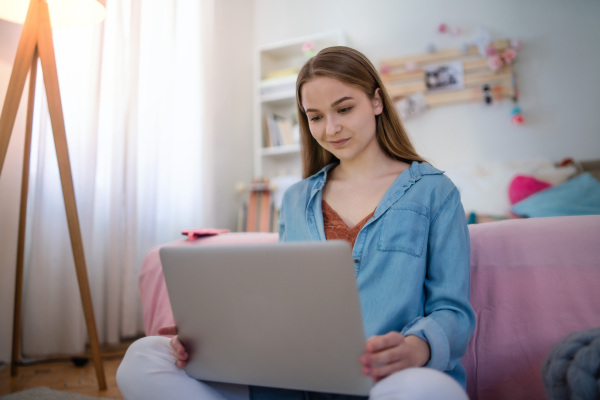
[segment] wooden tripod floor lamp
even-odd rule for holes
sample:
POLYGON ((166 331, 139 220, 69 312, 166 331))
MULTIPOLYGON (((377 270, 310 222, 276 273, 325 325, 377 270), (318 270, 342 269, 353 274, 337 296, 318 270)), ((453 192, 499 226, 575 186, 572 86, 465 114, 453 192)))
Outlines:
POLYGON ((70 165, 52 36, 52 27, 63 25, 80 25, 88 23, 100 22, 104 17, 104 6, 96 0, 14 0, 0 3, 0 18, 15 22, 23 22, 23 18, 26 14, 17 52, 0 118, 0 175, 2 169, 28 72, 30 75, 21 192, 18 239, 11 368, 11 374, 15 377, 20 357, 21 316, 26 217, 33 111, 37 64, 39 59, 41 63, 57 157, 71 243, 80 293, 90 344, 91 353, 100 390, 106 390, 106 382, 99 344, 84 254, 84 250, 76 205, 72 174, 70 165))

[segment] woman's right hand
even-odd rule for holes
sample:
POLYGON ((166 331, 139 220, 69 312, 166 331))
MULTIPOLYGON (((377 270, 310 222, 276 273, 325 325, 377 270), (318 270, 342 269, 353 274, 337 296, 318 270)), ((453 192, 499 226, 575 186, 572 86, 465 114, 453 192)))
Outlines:
POLYGON ((185 349, 183 345, 179 340, 177 334, 177 330, 176 326, 168 326, 166 327, 162 327, 158 329, 158 334, 165 336, 172 336, 170 340, 170 344, 172 348, 174 357, 176 361, 176 365, 180 368, 182 368, 186 365, 188 357, 189 356, 185 349))

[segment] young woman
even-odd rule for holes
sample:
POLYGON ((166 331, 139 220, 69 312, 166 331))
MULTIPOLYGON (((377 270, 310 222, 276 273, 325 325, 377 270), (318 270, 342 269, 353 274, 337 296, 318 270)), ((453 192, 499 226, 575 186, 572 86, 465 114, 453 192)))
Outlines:
MULTIPOLYGON (((425 162, 414 150, 374 67, 361 53, 346 47, 331 47, 320 52, 306 63, 299 73, 296 94, 301 137, 304 179, 286 191, 280 212, 279 231, 281 241, 346 239, 352 244, 365 331, 368 338, 360 361, 364 373, 376 382, 370 394, 370 399, 468 399, 464 390, 466 376, 460 362, 474 329, 475 319, 469 300, 470 270, 470 247, 465 215, 457 189, 443 173, 425 162)), ((191 379, 181 370, 188 355, 176 336, 170 339, 159 337, 144 338, 131 345, 118 372, 118 384, 126 399, 166 398, 170 395, 186 399, 266 399, 355 398, 351 397, 266 388, 208 384, 191 379), (159 371, 164 379, 151 379, 150 373, 159 371)), ((162 334, 177 334, 174 326, 161 330, 162 334)))

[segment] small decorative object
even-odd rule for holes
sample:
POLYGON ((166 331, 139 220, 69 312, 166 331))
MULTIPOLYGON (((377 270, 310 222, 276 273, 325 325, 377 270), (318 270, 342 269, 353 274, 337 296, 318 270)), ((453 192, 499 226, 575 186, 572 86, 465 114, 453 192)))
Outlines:
POLYGON ((512 79, 511 80, 513 87, 514 94, 513 96, 513 100, 515 103, 517 102, 519 97, 519 93, 516 79, 516 75, 513 75, 512 79))
POLYGON ((448 33, 454 36, 458 35, 462 32, 460 27, 449 27, 447 24, 443 23, 438 26, 438 32, 444 34, 448 33))
POLYGON ((503 90, 502 86, 498 85, 494 85, 492 89, 492 94, 495 101, 498 102, 502 101, 503 97, 503 90))
POLYGON ((496 54, 493 55, 488 57, 488 65, 492 71, 496 71, 502 67, 503 63, 503 61, 500 55, 496 54))
POLYGON ((312 42, 305 42, 302 47, 302 51, 306 58, 312 58, 315 54, 314 47, 314 43, 312 42))
POLYGON ((389 65, 385 64, 383 65, 381 65, 380 69, 381 73, 385 75, 385 74, 389 74, 391 69, 389 65))
POLYGON ((464 87, 464 71, 462 62, 450 62, 446 64, 432 65, 425 68, 425 82, 427 90, 439 90, 458 89, 464 87))
POLYGON ((418 68, 418 64, 412 61, 410 61, 405 64, 405 69, 408 71, 416 71, 418 68))
POLYGON ((515 125, 520 125, 524 124, 524 117, 523 119, 521 108, 517 105, 516 104, 512 111, 512 117, 511 119, 512 123, 517 124, 515 125))
POLYGON ((501 55, 502 58, 505 64, 509 65, 512 64, 515 60, 517 56, 517 51, 516 49, 511 47, 511 48, 506 49, 501 55))
POLYGON ((492 104, 492 97, 490 89, 490 85, 486 84, 482 86, 483 93, 484 95, 484 99, 485 103, 489 105, 492 104))
POLYGON ((423 93, 415 93, 415 94, 402 98, 401 100, 395 103, 396 110, 397 110, 399 115, 402 120, 406 120, 417 115, 423 111, 428 108, 427 102, 423 93))
POLYGON ((497 51, 495 47, 491 45, 486 48, 486 52, 487 56, 493 56, 497 54, 497 51))
POLYGON ((487 31, 482 28, 478 28, 475 37, 475 44, 477 45, 479 52, 482 57, 487 57, 487 49, 492 42, 491 35, 487 31))

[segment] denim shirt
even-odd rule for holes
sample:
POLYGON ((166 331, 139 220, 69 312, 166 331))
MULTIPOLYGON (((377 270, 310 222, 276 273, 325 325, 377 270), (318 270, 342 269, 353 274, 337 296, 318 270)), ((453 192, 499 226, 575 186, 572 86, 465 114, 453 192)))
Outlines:
MULTIPOLYGON (((426 367, 444 371, 466 387, 466 375, 460 361, 465 352, 475 325, 475 317, 470 302, 470 243, 465 214, 457 188, 443 173, 426 163, 413 162, 409 168, 401 173, 385 194, 371 218, 359 232, 352 251, 366 337, 398 331, 405 335, 416 335, 429 343, 431 355, 426 367)), ((321 206, 322 192, 328 173, 336 164, 330 164, 316 174, 293 185, 284 194, 279 221, 280 241, 326 240, 321 206)), ((303 399, 311 397, 306 393, 262 388, 252 388, 253 399, 303 399)))

